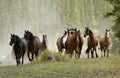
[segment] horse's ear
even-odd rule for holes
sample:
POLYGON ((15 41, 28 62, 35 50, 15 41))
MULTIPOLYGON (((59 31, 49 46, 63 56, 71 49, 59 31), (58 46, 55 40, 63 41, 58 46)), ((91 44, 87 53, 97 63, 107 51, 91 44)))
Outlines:
POLYGON ((105 30, 108 31, 108 29, 105 30))
POLYGON ((86 28, 89 29, 89 27, 86 28))
POLYGON ((12 33, 11 36, 13 36, 12 33))
POLYGON ((77 28, 75 28, 75 31, 77 31, 77 28))
POLYGON ((25 34, 27 32, 25 29, 25 34))
POLYGON ((69 28, 66 29, 69 30, 69 28))
POLYGON ((25 31, 28 32, 29 32, 29 30, 25 31))
POLYGON ((65 33, 68 31, 64 30, 65 33))

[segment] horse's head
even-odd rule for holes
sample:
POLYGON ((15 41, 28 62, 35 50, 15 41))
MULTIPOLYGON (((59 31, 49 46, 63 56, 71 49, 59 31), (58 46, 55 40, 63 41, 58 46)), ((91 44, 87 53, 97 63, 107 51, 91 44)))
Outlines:
POLYGON ((10 41, 9 45, 11 46, 15 43, 17 39, 16 40, 16 35, 12 34, 11 35, 10 41))
POLYGON ((108 39, 110 36, 110 29, 106 29, 105 34, 105 35, 108 39))
POLYGON ((68 28, 67 31, 68 35, 71 34, 73 34, 73 32, 77 31, 77 28, 68 28))
POLYGON ((26 40, 30 40, 33 36, 33 34, 27 30, 27 32, 25 29, 24 37, 26 40))
POLYGON ((90 29, 87 27, 85 27, 84 37, 85 37, 90 34, 90 29))
POLYGON ((47 41, 47 35, 44 35, 43 33, 43 40, 47 41))

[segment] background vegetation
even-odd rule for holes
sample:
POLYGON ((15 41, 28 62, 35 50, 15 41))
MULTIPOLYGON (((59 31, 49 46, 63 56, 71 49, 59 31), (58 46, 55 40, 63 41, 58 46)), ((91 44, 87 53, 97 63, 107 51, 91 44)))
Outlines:
MULTIPOLYGON (((36 35, 40 37, 41 41, 42 41, 41 35, 43 34, 43 33, 48 35, 48 49, 52 50, 52 51, 56 50, 56 39, 63 34, 63 32, 66 28, 73 27, 80 29, 82 34, 84 33, 84 27, 87 26, 91 28, 97 37, 98 38, 99 38, 103 35, 106 28, 112 28, 113 31, 111 31, 112 43, 111 53, 116 55, 116 56, 112 55, 108 58, 86 59, 86 58, 78 60, 74 59, 70 59, 58 53, 54 54, 48 51, 44 52, 40 58, 40 59, 36 61, 36 60, 31 63, 17 67, 13 66, 10 66, 0 67, 0 78, 40 78, 38 77, 47 78, 64 78, 68 77, 73 78, 119 78, 120 76, 120 56, 117 56, 117 55, 120 49, 120 43, 114 34, 114 32, 119 39, 120 37, 119 31, 120 27, 119 24, 120 20, 120 16, 119 12, 120 6, 119 7, 120 1, 118 0, 0 0, 0 62, 1 60, 0 65, 5 61, 5 62, 9 60, 9 64, 11 64, 13 59, 10 59, 11 48, 9 45, 10 38, 10 34, 13 33, 18 35, 23 38, 24 30, 29 30, 36 35), (51 55, 49 54, 55 55, 53 56, 57 57, 58 61, 46 61, 47 56, 51 55), (111 16, 111 15, 115 17, 104 18, 106 17, 104 16, 111 16), (112 21, 115 20, 115 22, 112 21), (105 14, 108 13, 107 15, 105 14)), ((86 43, 84 45, 84 49, 86 49, 85 45, 86 43)), ((15 59, 14 61, 14 66, 15 64, 15 59)), ((84 51, 81 52, 84 53, 84 51)))
MULTIPOLYGON (((112 17, 110 18, 106 18, 104 17, 107 12, 112 12, 110 11, 114 10, 114 6, 109 3, 108 1, 102 0, 0 0, 0 37, 1 35, 0 42, 0 50, 1 56, 5 55, 6 56, 10 56, 11 47, 9 45, 10 38, 10 34, 13 33, 18 35, 23 38, 24 30, 29 30, 33 33, 41 38, 41 42, 42 40, 42 35, 43 33, 48 35, 48 48, 53 51, 57 51, 56 43, 56 39, 63 34, 63 33, 66 28, 73 27, 80 29, 83 36, 84 31, 84 27, 86 26, 90 27, 97 37, 98 39, 103 35, 106 28, 111 28, 115 23, 112 21, 116 18, 112 17), (10 53, 9 54, 9 55, 6 54, 10 53)), ((116 54, 118 54, 119 49, 120 45, 119 46, 120 43, 113 34, 115 33, 111 32, 112 41, 113 41, 112 45, 111 53, 116 54)), ((84 49, 86 49, 86 42, 84 45, 85 48, 84 49)), ((82 51, 84 54, 84 50, 82 51)), ((114 28, 117 29, 119 28, 114 28)))

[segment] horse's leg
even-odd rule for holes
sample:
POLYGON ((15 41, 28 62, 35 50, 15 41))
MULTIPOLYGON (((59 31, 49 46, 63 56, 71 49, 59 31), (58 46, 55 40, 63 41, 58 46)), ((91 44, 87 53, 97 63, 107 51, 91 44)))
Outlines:
POLYGON ((88 47, 86 50, 87 57, 89 58, 89 53, 90 49, 88 47))
POLYGON ((107 49, 107 57, 109 57, 109 49, 107 49))
POLYGON ((104 58, 106 56, 105 51, 106 53, 106 47, 104 50, 104 58))
POLYGON ((98 56, 96 48, 94 48, 96 56, 97 59, 98 57, 98 56))
POLYGON ((28 57, 29 61, 33 61, 32 60, 30 57, 30 52, 28 52, 28 57))
POLYGON ((103 59, 103 49, 101 49, 101 56, 103 59))
POLYGON ((69 57, 72 58, 72 51, 69 51, 69 57))
POLYGON ((17 66, 19 65, 18 58, 18 54, 16 52, 15 54, 17 66))
POLYGON ((83 47, 79 48, 78 58, 80 58, 82 48, 83 47))
POLYGON ((94 49, 91 48, 91 57, 94 58, 94 49))
POLYGON ((86 49, 88 50, 88 57, 89 59, 89 55, 90 49, 86 49))
POLYGON ((34 53, 36 52, 33 52, 31 56, 32 57, 31 61, 35 60, 34 59, 34 53))
POLYGON ((24 62, 24 55, 22 55, 22 65, 24 62))
POLYGON ((59 53, 62 53, 62 49, 59 49, 59 53))
POLYGON ((74 54, 75 54, 75 57, 77 60, 78 56, 78 48, 76 47, 74 54))
POLYGON ((39 51, 38 49, 35 53, 36 60, 38 60, 38 51, 39 51))
POLYGON ((22 56, 22 65, 24 62, 24 57, 25 51, 24 49, 22 56))
POLYGON ((20 63, 20 53, 19 55, 17 52, 16 57, 17 67, 20 63))

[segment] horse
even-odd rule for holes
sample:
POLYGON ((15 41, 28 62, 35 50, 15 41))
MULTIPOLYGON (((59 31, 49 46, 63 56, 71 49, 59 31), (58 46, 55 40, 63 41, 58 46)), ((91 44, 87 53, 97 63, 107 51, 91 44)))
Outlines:
POLYGON ((66 49, 68 54, 69 52, 69 56, 72 58, 73 51, 75 51, 76 55, 75 53, 75 58, 78 58, 76 57, 80 58, 81 50, 82 50, 83 40, 82 36, 80 34, 80 30, 77 31, 77 29, 74 30, 68 30, 68 34, 69 32, 70 31, 72 32, 68 35, 66 43, 66 49))
POLYGON ((65 42, 66 44, 67 35, 67 31, 65 29, 63 36, 58 38, 56 42, 57 47, 59 52, 62 53, 64 48, 65 49, 66 49, 66 45, 65 42))
POLYGON ((25 39, 24 38, 20 38, 19 36, 12 34, 11 35, 10 41, 9 45, 12 46, 13 45, 14 52, 16 60, 17 66, 21 63, 20 62, 21 56, 22 58, 22 65, 24 62, 24 56, 25 52, 27 49, 27 44, 25 39))
POLYGON ((99 41, 101 53, 101 57, 103 57, 102 53, 104 50, 104 58, 106 56, 105 52, 106 53, 107 50, 107 57, 109 56, 109 48, 111 43, 110 34, 110 29, 106 29, 105 34, 103 37, 101 37, 100 41, 99 41))
POLYGON ((47 48, 47 35, 44 35, 43 33, 43 40, 40 46, 40 51, 42 52, 46 50, 47 48))
POLYGON ((87 45, 88 47, 86 51, 86 54, 88 54, 88 59, 89 57, 89 53, 91 50, 91 57, 94 58, 94 50, 97 58, 98 58, 98 56, 96 48, 98 45, 98 41, 91 30, 90 31, 89 27, 85 27, 84 37, 89 36, 87 40, 87 45))
POLYGON ((27 30, 26 32, 25 30, 24 37, 26 39, 28 47, 28 55, 29 61, 32 61, 34 58, 34 54, 36 58, 37 58, 40 47, 40 39, 36 36, 34 36, 31 32, 27 30), (30 52, 31 54, 31 59, 30 56, 30 52))

